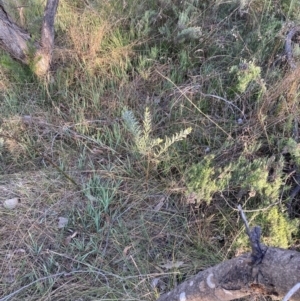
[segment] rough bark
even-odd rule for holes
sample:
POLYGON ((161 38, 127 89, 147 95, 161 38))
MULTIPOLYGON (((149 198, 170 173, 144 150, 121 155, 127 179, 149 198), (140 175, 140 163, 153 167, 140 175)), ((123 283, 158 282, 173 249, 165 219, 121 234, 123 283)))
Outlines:
POLYGON ((41 40, 41 47, 37 51, 35 56, 36 62, 35 68, 35 72, 38 76, 46 74, 48 72, 52 58, 52 52, 54 44, 54 22, 59 0, 48 0, 46 6, 44 14, 42 29, 41 40))
POLYGON ((52 52, 54 44, 54 21, 59 1, 60 0, 47 0, 43 21, 41 33, 41 41, 37 42, 32 39, 29 33, 15 23, 7 13, 3 5, 0 2, 0 47, 9 53, 14 58, 25 64, 30 65, 37 76, 44 76, 49 70, 52 57, 52 52))
POLYGON ((300 26, 296 26, 292 28, 291 28, 286 37, 285 42, 285 53, 287 57, 287 60, 292 70, 297 68, 297 64, 295 62, 293 55, 292 44, 292 40, 294 37, 296 35, 300 33, 300 26))
MULTIPOLYGON (((262 262, 256 265, 251 264, 251 254, 246 254, 219 264, 199 273, 187 281, 181 284, 173 290, 161 296, 157 301, 209 301, 232 300, 252 295, 267 295, 277 299, 282 299, 286 294, 295 284, 300 282, 300 252, 268 247, 264 256, 262 262)), ((300 301, 300 291, 297 291, 290 300, 295 300, 300 301)))

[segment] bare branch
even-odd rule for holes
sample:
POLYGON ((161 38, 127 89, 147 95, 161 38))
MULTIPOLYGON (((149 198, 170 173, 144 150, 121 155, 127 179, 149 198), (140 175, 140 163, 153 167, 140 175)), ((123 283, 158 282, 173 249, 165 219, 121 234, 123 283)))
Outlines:
POLYGON ((238 205, 238 209, 244 222, 246 228, 246 232, 249 238, 252 250, 252 255, 251 253, 252 260, 252 264, 257 264, 261 263, 265 253, 265 250, 263 250, 260 243, 261 229, 258 225, 254 227, 250 230, 248 222, 244 213, 242 209, 241 205, 238 205))
POLYGON ((298 289, 299 291, 300 285, 300 283, 297 283, 286 295, 283 300, 284 301, 288 301, 292 296, 292 294, 293 296, 298 289))

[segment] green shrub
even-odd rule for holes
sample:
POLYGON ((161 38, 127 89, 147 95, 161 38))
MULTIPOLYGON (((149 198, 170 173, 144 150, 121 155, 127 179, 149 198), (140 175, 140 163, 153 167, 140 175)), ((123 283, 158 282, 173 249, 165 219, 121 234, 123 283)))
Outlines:
POLYGON ((261 81, 261 68, 251 61, 250 62, 242 61, 239 66, 232 66, 230 72, 235 74, 237 78, 237 81, 236 88, 239 93, 244 93, 248 87, 251 83, 257 83, 261 81))
POLYGON ((203 159, 203 161, 191 167, 186 176, 187 185, 189 193, 196 193, 198 202, 199 201, 203 200, 209 203, 213 194, 217 192, 223 192, 225 189, 230 190, 234 189, 236 191, 240 190, 251 191, 252 194, 260 196, 263 204, 275 202, 274 201, 278 198, 282 183, 281 175, 281 171, 283 167, 283 159, 275 161, 275 158, 265 159, 260 159, 249 160, 243 154, 236 161, 228 164, 220 168, 216 167, 216 162, 213 161, 213 156, 208 156, 203 159), (276 175, 270 181, 269 176, 269 172, 271 165, 274 170, 273 174, 276 175))
POLYGON ((264 243, 270 246, 284 248, 288 248, 292 242, 292 235, 296 233, 298 229, 299 223, 297 220, 292 220, 287 217, 286 213, 280 211, 278 207, 273 207, 266 214, 264 213, 261 219, 265 219, 265 225, 263 225, 264 239, 264 243))
POLYGON ((189 193, 195 193, 197 201, 204 200, 209 203, 214 193, 221 190, 223 188, 218 185, 217 180, 216 173, 215 169, 213 165, 213 156, 207 156, 199 163, 192 166, 187 175, 187 184, 189 193))
MULTIPOLYGON (((255 212, 254 215, 250 220, 252 225, 259 225, 262 230, 262 236, 261 241, 264 245, 275 247, 286 248, 290 247, 293 242, 293 236, 297 234, 299 226, 299 221, 296 219, 292 220, 288 218, 287 214, 282 210, 276 206, 274 206, 268 211, 255 212)), ((245 251, 245 246, 249 246, 249 238, 244 230, 239 236, 236 241, 234 245, 236 249, 241 251, 245 251)))

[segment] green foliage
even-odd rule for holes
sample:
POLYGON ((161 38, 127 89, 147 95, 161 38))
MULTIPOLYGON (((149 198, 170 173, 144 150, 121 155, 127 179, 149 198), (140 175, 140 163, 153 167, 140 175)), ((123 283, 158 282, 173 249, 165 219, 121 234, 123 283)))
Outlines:
POLYGON ((282 9, 287 18, 289 18, 294 19, 299 21, 300 19, 299 6, 299 2, 298 4, 297 0, 283 0, 281 1, 282 9))
MULTIPOLYGON (((20 65, 3 60, 0 72, 1 134, 16 137, 19 141, 0 137, 0 163, 3 200, 19 195, 23 202, 17 211, 2 212, 1 219, 5 225, 0 234, 3 238, 0 247, 10 254, 22 249, 27 239, 24 229, 31 228, 33 240, 29 240, 28 256, 23 256, 21 266, 16 262, 14 279, 8 282, 11 268, 5 255, 0 263, 3 267, 4 295, 10 294, 10 282, 18 292, 17 299, 27 298, 28 290, 17 290, 29 282, 25 275, 32 273, 36 278, 56 274, 58 265, 69 266, 70 258, 76 258, 74 275, 62 280, 61 290, 53 290, 51 280, 43 285, 44 293, 31 290, 36 300, 47 299, 50 290, 55 300, 68 295, 77 300, 86 298, 118 300, 138 300, 143 294, 145 301, 157 299, 152 291, 160 292, 160 285, 154 289, 145 281, 136 282, 153 274, 155 265, 165 264, 170 255, 175 262, 185 262, 178 269, 179 279, 193 276, 198 270, 217 262, 206 254, 218 254, 217 261, 225 260, 233 245, 248 246, 249 242, 233 208, 238 203, 253 213, 246 212, 251 226, 262 226, 262 240, 269 245, 288 247, 295 242, 296 219, 290 222, 284 210, 285 203, 283 190, 291 188, 284 177, 282 152, 290 152, 294 164, 300 164, 299 146, 291 137, 296 134, 296 117, 300 114, 297 98, 288 97, 287 87, 293 80, 280 60, 289 24, 296 24, 299 13, 299 1, 289 0, 273 1, 144 0, 109 1, 95 0, 61 0, 55 23, 55 52, 50 76, 36 86, 19 79, 20 65), (213 203, 206 210, 188 211, 182 193, 200 202, 213 203), (75 186, 45 161, 44 156, 49 157, 82 187, 75 186), (55 220, 59 216, 69 216, 68 230, 58 231, 55 220), (35 263, 36 255, 47 249, 53 252, 45 259, 53 261, 53 268, 49 268, 42 255, 39 264, 35 263), (100 267, 103 272, 100 282, 107 276, 112 279, 110 287, 99 285, 99 274, 95 267, 100 267), (148 104, 152 107, 140 115, 136 112, 148 104), (123 122, 119 122, 120 108, 128 106, 122 113, 123 122), (65 281, 75 283, 72 291, 65 281), (263 99, 256 97, 267 89, 263 99), (77 269, 88 273, 81 276, 77 269)), ((25 27, 38 41, 45 0, 19 0, 24 3, 25 27)), ((178 281, 166 269, 167 291, 178 281)), ((14 20, 20 24, 20 15, 13 5, 14 20)), ((34 48, 32 44, 28 55, 34 58, 34 48)))
POLYGON ((257 67, 254 62, 250 61, 251 62, 242 61, 239 66, 232 66, 230 70, 230 73, 235 73, 237 78, 237 82, 236 87, 237 91, 243 94, 251 83, 260 81, 261 79, 261 69, 258 65, 257 67))
POLYGON ((195 193, 197 201, 205 200, 209 203, 213 194, 221 189, 217 182, 216 173, 215 169, 213 165, 213 156, 206 156, 201 162, 197 164, 192 166, 188 173, 187 178, 187 183, 188 189, 190 193, 195 193))
POLYGON ((245 157, 241 156, 236 164, 232 164, 231 175, 231 180, 232 185, 236 185, 243 189, 251 191, 253 193, 258 193, 262 200, 262 203, 269 203, 274 202, 278 198, 282 183, 281 173, 283 166, 283 159, 282 159, 275 163, 275 158, 267 159, 263 158, 255 159, 250 162, 245 157), (269 178, 269 173, 271 165, 274 169, 274 177, 271 181, 269 178))
POLYGON ((191 133, 192 129, 188 128, 179 132, 175 134, 171 137, 165 137, 165 139, 157 138, 151 138, 152 129, 151 120, 151 115, 149 109, 150 108, 146 108, 144 115, 143 123, 143 127, 140 126, 134 115, 131 110, 125 109, 123 110, 122 115, 123 120, 128 130, 132 135, 134 140, 135 147, 138 153, 149 158, 160 160, 163 153, 165 153, 169 148, 173 144, 184 139, 191 133))
POLYGON ((255 21, 260 24, 253 24, 252 27, 254 29, 249 32, 241 34, 247 34, 247 39, 251 54, 251 60, 256 62, 256 64, 262 64, 268 60, 274 51, 274 49, 281 48, 283 47, 283 42, 280 38, 281 33, 284 25, 283 21, 275 17, 277 16, 273 14, 270 15, 266 14, 260 17, 264 19, 260 21, 255 21))
POLYGON ((181 3, 180 4, 172 1, 163 1, 158 5, 145 10, 143 14, 138 20, 133 20, 138 23, 135 25, 138 29, 139 36, 144 36, 146 35, 160 33, 165 40, 172 41, 189 42, 200 38, 202 34, 201 28, 199 25, 199 16, 201 3, 198 1, 189 0, 181 3), (161 15, 165 15, 165 17, 161 19, 161 15), (159 26, 156 26, 158 22, 159 26))
POLYGON ((282 142, 283 153, 290 153, 294 162, 298 165, 296 166, 300 166, 300 143, 297 143, 294 139, 290 138, 286 139, 283 139, 282 142))
POLYGON ((209 203, 213 194, 216 192, 223 192, 225 189, 232 190, 230 189, 250 191, 253 196, 257 195, 262 199, 261 204, 268 204, 273 202, 278 198, 282 184, 281 171, 283 167, 283 161, 282 159, 275 163, 275 158, 267 159, 255 159, 251 161, 242 155, 239 159, 226 165, 221 168, 214 167, 215 164, 212 156, 205 157, 201 162, 193 166, 188 172, 186 177, 187 181, 187 186, 190 193, 196 193, 198 201, 204 200, 209 203), (269 178, 269 172, 271 165, 274 170, 274 176, 271 181, 269 178))
POLYGON ((19 83, 28 82, 32 81, 33 75, 32 71, 31 71, 29 66, 27 66, 23 65, 12 58, 7 54, 5 53, 0 53, 0 66, 5 73, 9 75, 7 76, 12 79, 12 81, 18 82, 19 83))
MULTIPOLYGON (((256 212, 250 219, 251 225, 259 225, 262 230, 262 241, 264 245, 275 247, 285 248, 289 248, 293 242, 293 236, 297 234, 299 227, 299 220, 294 219, 294 220, 289 219, 286 213, 278 208, 277 206, 273 206, 270 210, 266 211, 256 212)), ((239 236, 234 244, 237 249, 241 249, 245 252, 245 246, 249 246, 249 239, 244 230, 239 236)))
POLYGON ((144 14, 139 21, 137 25, 138 32, 138 36, 145 36, 149 35, 152 30, 152 26, 154 22, 155 24, 155 20, 157 16, 157 12, 155 10, 149 9, 151 10, 146 10, 144 14))
POLYGON ((280 211, 279 207, 273 207, 265 214, 260 214, 261 225, 263 226, 264 235, 264 243, 271 246, 275 247, 288 248, 292 242, 292 236, 298 232, 299 222, 296 220, 292 220, 288 218, 286 213, 280 211))
POLYGON ((119 187, 120 183, 116 183, 112 181, 106 181, 97 175, 93 175, 87 182, 84 186, 83 192, 89 201, 86 208, 86 211, 81 219, 84 219, 86 225, 91 225, 98 233, 101 229, 101 225, 103 224, 103 214, 110 214, 110 206, 115 198, 117 192, 119 187))
MULTIPOLYGON (((195 51, 199 48, 199 41, 204 38, 203 33, 202 23, 199 17, 203 12, 201 11, 202 1, 196 1, 190 0, 181 2, 164 0, 160 2, 155 2, 146 6, 148 9, 143 8, 138 15, 132 18, 131 24, 132 32, 137 35, 139 39, 149 39, 149 37, 156 37, 155 40, 159 39, 159 43, 154 44, 157 48, 159 44, 159 54, 153 59, 149 60, 149 55, 142 55, 147 62, 147 65, 154 65, 159 61, 160 63, 167 62, 169 69, 168 75, 174 83, 181 83, 191 68, 194 68, 201 63, 195 55, 195 51), (176 67, 178 61, 180 66, 176 67)), ((144 74, 148 70, 142 70, 141 66, 137 66, 138 70, 144 74)), ((150 43, 146 43, 146 47, 153 44, 150 39, 150 43)), ((144 49, 144 45, 140 48, 144 49)))

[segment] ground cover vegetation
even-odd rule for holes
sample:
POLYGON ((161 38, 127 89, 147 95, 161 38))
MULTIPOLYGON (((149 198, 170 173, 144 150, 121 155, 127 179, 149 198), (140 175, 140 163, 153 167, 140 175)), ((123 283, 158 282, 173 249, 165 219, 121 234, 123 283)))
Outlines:
MULTIPOLYGON (((51 73, 44 79, 36 79, 30 69, 13 60, 3 51, 0 55, 0 232, 0 300, 156 300, 159 295, 200 271, 250 249, 242 223, 238 216, 237 204, 241 204, 251 222, 262 226, 262 241, 271 246, 299 249, 299 200, 297 196, 299 175, 299 69, 292 70, 284 53, 284 45, 287 32, 300 22, 300 6, 298 1, 289 0, 217 1, 177 0, 143 1, 137 0, 91 1, 61 0, 56 17, 54 54, 51 73)), ((44 2, 40 0, 10 1, 7 6, 14 19, 34 36, 40 35, 37 26, 43 15, 44 2)), ((295 36, 293 43, 293 56, 296 63, 299 58, 299 37, 295 36)))

